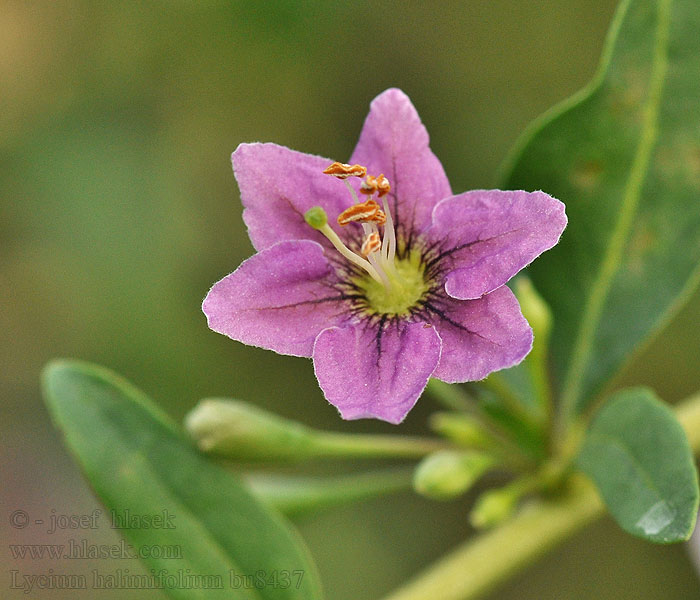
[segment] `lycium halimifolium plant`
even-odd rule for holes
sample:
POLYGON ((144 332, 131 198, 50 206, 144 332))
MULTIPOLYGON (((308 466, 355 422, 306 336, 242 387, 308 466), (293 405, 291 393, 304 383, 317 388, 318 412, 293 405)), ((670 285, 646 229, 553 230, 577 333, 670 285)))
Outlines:
POLYGON ((204 399, 187 416, 183 432, 131 385, 102 368, 72 361, 53 362, 44 373, 46 403, 99 497, 109 507, 147 514, 167 509, 179 516, 177 530, 123 530, 132 544, 181 544, 182 559, 145 558, 148 567, 213 577, 165 587, 174 599, 229 597, 231 573, 252 577, 262 572, 278 578, 238 592, 241 598, 321 598, 320 584, 307 550, 280 513, 299 514, 408 487, 438 501, 466 494, 484 474, 498 470, 508 483, 478 492, 468 518, 482 532, 390 596, 391 600, 473 599, 602 513, 604 505, 623 529, 655 543, 679 542, 691 536, 698 507, 698 481, 692 453, 700 451, 700 396, 671 409, 646 388, 617 389, 614 378, 644 344, 669 321, 700 281, 700 104, 700 10, 694 0, 623 1, 613 23, 600 70, 588 88, 534 122, 518 143, 502 169, 503 189, 454 194, 413 105, 402 91, 390 89, 374 99, 355 151, 347 164, 304 154, 272 144, 241 144, 232 157, 249 233, 257 253, 212 288, 202 305, 211 328, 236 340, 294 356, 310 357, 322 392, 344 419, 377 418, 399 425, 419 397, 441 406, 428 420, 433 436, 367 435, 318 431, 234 399, 204 399), (413 460, 406 467, 342 476, 306 478, 269 474, 270 465, 310 460, 365 458, 413 460), (219 465, 219 457, 242 467, 242 477, 219 465), (266 474, 255 473, 255 463, 266 463, 266 474))

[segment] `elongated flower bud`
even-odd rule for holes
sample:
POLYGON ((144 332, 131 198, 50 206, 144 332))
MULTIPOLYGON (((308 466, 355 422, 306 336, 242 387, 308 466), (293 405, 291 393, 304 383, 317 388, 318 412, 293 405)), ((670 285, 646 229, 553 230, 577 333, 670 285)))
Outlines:
POLYGON ((368 458, 421 457, 441 444, 433 440, 405 437, 338 433, 314 429, 268 412, 242 401, 225 399, 204 399, 185 418, 185 428, 202 451, 243 462, 262 461, 287 462, 326 457, 341 458, 359 457, 368 458))
POLYGON ((303 459, 313 453, 314 440, 312 431, 303 425, 264 411, 242 401, 219 399, 204 399, 185 417, 185 428, 196 441, 199 448, 206 452, 244 461, 272 460, 283 461, 303 459))

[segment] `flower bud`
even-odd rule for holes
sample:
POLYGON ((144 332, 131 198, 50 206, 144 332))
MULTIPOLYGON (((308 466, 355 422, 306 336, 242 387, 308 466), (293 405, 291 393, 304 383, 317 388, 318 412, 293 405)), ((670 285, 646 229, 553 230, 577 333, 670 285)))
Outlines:
POLYGON ((494 463, 494 459, 487 455, 468 452, 441 451, 432 454, 423 459, 416 468, 413 481, 414 489, 420 494, 434 499, 445 500, 453 498, 467 491, 494 463))
POLYGON ((478 529, 490 528, 500 524, 512 516, 521 497, 520 490, 508 486, 503 488, 486 491, 478 498, 470 514, 469 520, 472 526, 478 529))
POLYGON ((220 399, 204 399, 185 417, 185 429, 195 440, 202 451, 243 461, 288 460, 296 460, 305 458, 313 452, 314 440, 312 431, 303 425, 272 414, 241 401, 220 399))

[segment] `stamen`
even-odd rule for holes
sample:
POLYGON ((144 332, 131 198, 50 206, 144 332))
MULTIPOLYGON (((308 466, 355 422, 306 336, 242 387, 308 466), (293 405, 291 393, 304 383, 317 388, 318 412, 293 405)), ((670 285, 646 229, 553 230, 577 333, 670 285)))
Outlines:
POLYGON ((381 173, 376 179, 376 184, 378 193, 378 197, 382 197, 390 191, 391 187, 389 182, 387 178, 381 173))
POLYGON ((321 207, 311 208, 305 216, 308 223, 324 234, 339 252, 354 264, 364 269, 377 281, 384 284, 387 291, 394 287, 386 273, 396 275, 395 257, 396 249, 396 240, 394 228, 386 196, 391 189, 388 179, 382 174, 377 176, 367 175, 367 169, 361 165, 352 165, 335 162, 328 167, 323 172, 343 180, 355 204, 342 212, 337 218, 338 225, 345 226, 352 222, 361 224, 365 237, 360 252, 367 258, 362 258, 347 248, 340 238, 327 223, 327 216, 321 207), (360 202, 356 190, 348 180, 352 176, 363 178, 359 192, 370 197, 364 202, 360 202), (383 199, 383 208, 372 198, 374 194, 383 199), (379 237, 378 225, 384 228, 383 240, 379 237), (313 211, 321 211, 323 218, 313 211))
POLYGON ((366 237, 362 245, 361 249, 361 253, 366 257, 375 252, 379 251, 381 248, 381 240, 378 232, 373 231, 366 237))
POLYGON ((368 195, 373 195, 377 190, 376 182, 376 178, 370 175, 365 178, 362 182, 360 188, 360 193, 368 195))
POLYGON ((381 248, 381 241, 376 223, 362 223, 362 227, 366 237, 361 248, 361 252, 366 256, 370 264, 374 267, 381 278, 382 282, 387 290, 391 290, 391 283, 382 266, 383 260, 383 256, 377 253, 381 248))
POLYGON ((304 216, 305 220, 309 225, 323 234, 344 257, 354 264, 365 270, 370 276, 378 282, 386 285, 385 281, 386 277, 381 277, 376 268, 366 259, 362 258, 353 252, 344 244, 335 231, 332 230, 327 221, 327 214, 323 208, 316 206, 308 210, 304 216))
POLYGON ((355 191, 355 190, 347 179, 346 178, 343 182, 350 193, 352 197, 355 204, 359 204, 361 202, 360 201, 355 191))
POLYGON ((344 226, 352 222, 366 223, 371 222, 379 224, 383 224, 387 218, 376 201, 372 199, 369 199, 363 203, 357 204, 350 207, 345 210, 338 216, 337 220, 340 225, 344 226))
POLYGON ((388 267, 393 270, 394 268, 394 261, 396 249, 396 242, 395 233, 392 216, 388 204, 387 198, 383 197, 383 205, 386 222, 384 226, 384 235, 383 244, 384 248, 383 257, 388 267))
POLYGON ((376 177, 369 175, 362 181, 360 189, 361 193, 368 195, 378 194, 378 197, 382 197, 388 193, 391 188, 388 180, 382 173, 376 177))
POLYGON ((352 176, 361 178, 365 176, 367 171, 365 167, 357 164, 352 165, 336 162, 334 162, 322 172, 322 173, 334 176, 340 179, 346 179, 352 176))
MULTIPOLYGON (((386 198, 384 198, 383 205, 383 211, 378 211, 379 218, 372 221, 384 226, 384 231, 383 250, 380 257, 380 261, 386 269, 394 271, 394 260, 396 248, 396 241, 392 218, 386 198)), ((378 198, 386 196, 391 188, 389 181, 383 174, 376 176, 368 175, 362 182, 360 188, 360 193, 371 196, 376 193, 378 198)))

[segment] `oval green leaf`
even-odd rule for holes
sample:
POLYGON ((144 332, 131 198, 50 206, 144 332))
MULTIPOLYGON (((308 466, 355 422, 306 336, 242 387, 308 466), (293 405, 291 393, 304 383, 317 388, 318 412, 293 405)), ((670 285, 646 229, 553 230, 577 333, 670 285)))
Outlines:
POLYGON ((174 577, 173 586, 163 588, 171 597, 184 600, 234 597, 243 600, 298 600, 319 599, 321 595, 315 567, 300 537, 283 519, 248 492, 234 475, 213 464, 195 450, 178 429, 144 394, 110 371, 93 365, 70 361, 50 363, 43 375, 44 394, 53 419, 101 501, 121 521, 139 525, 138 518, 159 515, 159 528, 133 527, 121 529, 121 534, 136 549, 145 547, 171 549, 178 558, 143 558, 148 568, 174 577))
POLYGON ((596 484, 610 512, 621 527, 631 534, 659 543, 669 543, 687 540, 693 532, 698 508, 698 480, 692 453, 684 431, 671 410, 648 389, 634 388, 617 393, 598 413, 589 430, 577 461, 578 465, 596 484))
POLYGON ((536 287, 552 308, 555 316, 551 344, 556 379, 568 413, 589 403, 636 349, 669 320, 700 282, 700 34, 700 15, 697 0, 623 0, 610 31, 600 70, 591 85, 535 122, 523 136, 505 166, 504 186, 509 189, 544 190, 565 202, 570 222, 558 245, 528 270, 536 287))

